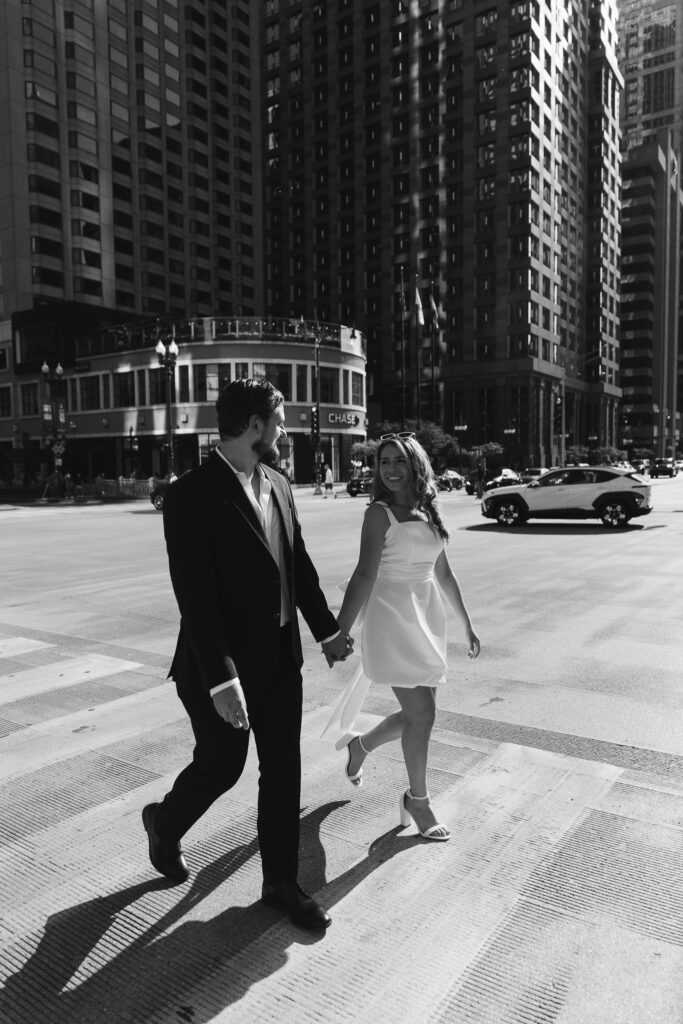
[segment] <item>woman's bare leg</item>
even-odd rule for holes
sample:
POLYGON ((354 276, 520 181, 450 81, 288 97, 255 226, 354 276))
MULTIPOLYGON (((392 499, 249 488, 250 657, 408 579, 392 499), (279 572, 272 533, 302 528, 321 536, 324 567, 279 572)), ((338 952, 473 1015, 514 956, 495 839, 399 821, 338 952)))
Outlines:
POLYGON ((349 774, 354 775, 360 770, 367 755, 378 747, 401 737, 403 729, 403 711, 398 711, 388 716, 374 727, 358 737, 354 738, 349 745, 351 754, 351 759, 348 768, 349 774))
MULTIPOLYGON (((424 797, 429 793, 426 779, 429 744, 435 718, 436 706, 436 690, 430 687, 403 688, 395 687, 394 692, 401 705, 403 716, 402 747, 410 786, 410 791, 413 797, 424 797)), ((437 823, 437 819, 430 805, 430 801, 425 799, 419 800, 407 798, 405 807, 413 816, 419 830, 423 832, 437 823)), ((449 830, 444 828, 444 835, 449 830)))

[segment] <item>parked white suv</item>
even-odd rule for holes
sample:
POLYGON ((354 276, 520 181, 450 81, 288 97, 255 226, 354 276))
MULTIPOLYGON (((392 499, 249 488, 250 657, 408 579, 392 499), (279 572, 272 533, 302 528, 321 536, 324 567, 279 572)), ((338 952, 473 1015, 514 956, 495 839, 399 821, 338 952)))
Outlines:
POLYGON ((495 519, 503 526, 512 526, 520 524, 531 518, 576 519, 600 518, 605 526, 613 528, 625 526, 631 518, 648 514, 652 510, 651 495, 651 484, 636 472, 623 470, 613 466, 591 466, 587 467, 569 467, 548 472, 526 484, 498 488, 483 495, 481 509, 485 517, 495 519))

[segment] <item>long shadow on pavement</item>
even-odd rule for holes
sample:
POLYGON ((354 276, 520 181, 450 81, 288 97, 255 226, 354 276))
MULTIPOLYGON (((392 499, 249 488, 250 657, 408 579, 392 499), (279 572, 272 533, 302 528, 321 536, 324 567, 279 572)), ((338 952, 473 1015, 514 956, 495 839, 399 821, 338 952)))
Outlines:
MULTIPOLYGON (((230 907, 208 921, 183 920, 198 905, 259 852, 256 839, 228 851, 194 876, 189 890, 150 926, 149 919, 157 907, 149 905, 155 894, 166 894, 170 888, 164 879, 149 880, 63 910, 49 918, 37 948, 0 991, 0 1020, 6 1024, 140 1024, 154 1017, 202 1024, 213 1019, 223 1008, 238 1001, 250 987, 279 969, 287 960, 287 949, 295 943, 311 944, 323 938, 325 933, 308 933, 292 927, 272 928, 282 915, 257 901, 246 907, 230 907), (268 939, 250 959, 248 971, 230 970, 233 961, 270 931, 268 939), (187 1006, 188 992, 195 992, 199 1005, 187 1006), (78 977, 85 961, 89 968, 78 977), (146 896, 145 904, 135 907, 146 896)), ((326 817, 348 801, 338 801, 323 805, 302 818, 303 862, 302 885, 313 893, 324 889, 323 903, 332 907, 388 859, 416 844, 409 839, 396 843, 396 829, 374 841, 364 859, 326 886, 326 858, 319 831, 326 817)))

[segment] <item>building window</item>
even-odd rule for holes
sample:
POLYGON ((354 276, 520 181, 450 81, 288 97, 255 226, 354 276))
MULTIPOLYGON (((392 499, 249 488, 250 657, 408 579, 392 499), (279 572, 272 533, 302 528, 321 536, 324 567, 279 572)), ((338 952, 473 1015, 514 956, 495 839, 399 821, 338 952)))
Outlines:
POLYGON ((335 367, 322 367, 320 370, 320 401, 326 403, 334 403, 338 404, 340 400, 339 375, 339 370, 335 367))
POLYGON ((113 373, 113 403, 114 407, 133 407, 136 405, 135 396, 134 375, 133 371, 113 373))
POLYGON ((265 378, 276 388, 283 394, 286 401, 290 401, 292 397, 292 365, 260 362, 253 363, 253 376, 256 378, 265 378))
POLYGON ((167 384, 167 370, 160 368, 158 369, 153 369, 149 371, 149 377, 150 405, 164 404, 166 402, 167 384))
POLYGON ((214 364, 195 364, 193 373, 195 402, 216 402, 219 392, 223 385, 230 382, 231 377, 229 364, 224 365, 214 364))
POLYGON ((296 400, 301 403, 308 402, 308 369, 307 365, 298 364, 296 368, 296 382, 297 396, 296 400))
POLYGON ((96 410, 100 408, 100 378, 97 376, 81 377, 79 381, 80 389, 80 410, 85 411, 96 410))
POLYGON ((356 372, 352 372, 351 379, 351 405, 364 406, 363 385, 363 375, 356 372))
POLYGON ((38 400, 38 387, 37 383, 30 383, 21 385, 21 407, 23 416, 32 416, 37 415, 39 411, 38 400))
POLYGON ((0 387, 0 418, 7 418, 12 416, 11 386, 7 385, 7 386, 0 387))
POLYGON ((189 367, 186 365, 182 365, 178 367, 178 402, 190 402, 189 376, 189 367))

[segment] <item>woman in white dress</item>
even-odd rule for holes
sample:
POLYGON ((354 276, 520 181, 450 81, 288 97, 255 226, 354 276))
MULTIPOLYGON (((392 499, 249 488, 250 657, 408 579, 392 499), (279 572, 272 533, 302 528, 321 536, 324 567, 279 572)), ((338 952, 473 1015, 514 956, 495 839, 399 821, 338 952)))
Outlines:
POLYGON ((438 508, 436 482, 426 453, 411 433, 383 435, 377 449, 371 503, 365 514, 358 563, 349 581, 337 622, 347 634, 362 611, 361 667, 343 693, 329 725, 351 726, 371 683, 391 686, 401 708, 364 734, 349 730, 335 746, 347 750, 346 776, 353 785, 362 785, 362 766, 366 756, 381 745, 400 737, 410 786, 400 800, 400 821, 406 826, 412 816, 422 837, 444 841, 450 837, 449 829, 434 816, 427 785, 428 748, 435 717, 436 687, 446 680, 446 616, 441 594, 445 595, 465 629, 471 659, 479 654, 480 646, 444 548, 448 535, 438 508))

